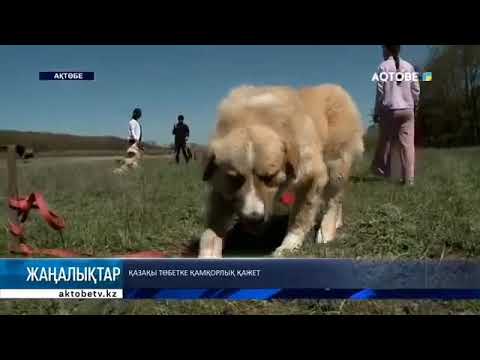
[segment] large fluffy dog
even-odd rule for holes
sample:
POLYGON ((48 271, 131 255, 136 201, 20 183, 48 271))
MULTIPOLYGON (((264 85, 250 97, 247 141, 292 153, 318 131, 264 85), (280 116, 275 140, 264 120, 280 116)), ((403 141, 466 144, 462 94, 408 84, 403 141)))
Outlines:
POLYGON ((290 215, 288 232, 281 245, 274 251, 274 256, 281 256, 285 250, 294 250, 301 246, 305 236, 318 221, 320 228, 317 235, 317 243, 327 242, 335 238, 336 229, 342 225, 341 197, 354 160, 363 154, 363 128, 360 115, 353 100, 342 87, 334 85, 323 85, 298 90, 287 87, 261 87, 245 86, 234 89, 220 104, 216 132, 209 144, 208 155, 203 177, 211 186, 207 207, 207 229, 201 237, 199 257, 222 257, 223 237, 236 220, 247 224, 267 222, 273 211, 274 204, 286 189, 295 193, 297 199, 290 215), (324 205, 326 209, 323 219, 319 219, 320 211, 324 205))

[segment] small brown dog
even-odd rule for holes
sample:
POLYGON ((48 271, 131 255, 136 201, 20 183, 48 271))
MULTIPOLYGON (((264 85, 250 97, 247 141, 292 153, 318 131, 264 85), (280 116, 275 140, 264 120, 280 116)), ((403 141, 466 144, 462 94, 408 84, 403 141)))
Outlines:
POLYGON ((354 160, 363 154, 363 128, 360 114, 354 102, 344 89, 335 85, 323 85, 298 90, 287 87, 261 87, 245 86, 234 89, 219 107, 219 116, 215 134, 209 143, 208 156, 203 177, 211 186, 207 203, 207 229, 201 237, 199 257, 222 257, 223 239, 226 233, 236 221, 250 225, 266 223, 272 215, 275 203, 286 189, 295 193, 296 201, 290 215, 288 232, 281 245, 274 251, 274 256, 282 256, 283 252, 297 249, 302 245, 305 236, 317 222, 321 225, 317 235, 317 242, 321 243, 333 240, 336 234, 336 229, 342 225, 342 215, 341 198, 354 160), (325 204, 326 212, 322 219, 318 219, 321 209, 325 204))

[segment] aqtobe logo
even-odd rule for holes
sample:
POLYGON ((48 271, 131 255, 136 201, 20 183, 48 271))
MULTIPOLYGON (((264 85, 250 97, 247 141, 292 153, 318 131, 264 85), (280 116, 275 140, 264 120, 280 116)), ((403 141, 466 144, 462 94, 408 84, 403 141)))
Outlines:
POLYGON ((399 81, 403 82, 403 81, 407 82, 414 81, 432 81, 432 73, 428 72, 422 73, 421 77, 419 72, 381 72, 379 73, 374 73, 372 77, 372 81, 399 81))
POLYGON ((63 73, 56 72, 54 75, 53 79, 56 80, 83 80, 83 73, 70 73, 65 72, 63 73))
POLYGON ((430 72, 426 72, 422 74, 422 81, 428 81, 426 82, 432 81, 432 73, 430 72))
POLYGON ((39 80, 90 80, 90 81, 95 79, 94 72, 69 71, 59 71, 55 72, 39 72, 39 80))

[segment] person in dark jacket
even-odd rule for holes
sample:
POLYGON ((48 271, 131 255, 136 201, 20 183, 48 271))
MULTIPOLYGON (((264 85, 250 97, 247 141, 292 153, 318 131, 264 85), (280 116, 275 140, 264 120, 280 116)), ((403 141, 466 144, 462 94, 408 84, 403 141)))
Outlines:
POLYGON ((177 119, 178 121, 174 126, 172 133, 175 138, 175 157, 177 164, 180 162, 180 152, 181 150, 185 159, 186 163, 189 163, 190 157, 187 152, 187 144, 188 138, 190 134, 189 127, 184 123, 184 119, 183 115, 179 115, 177 119))

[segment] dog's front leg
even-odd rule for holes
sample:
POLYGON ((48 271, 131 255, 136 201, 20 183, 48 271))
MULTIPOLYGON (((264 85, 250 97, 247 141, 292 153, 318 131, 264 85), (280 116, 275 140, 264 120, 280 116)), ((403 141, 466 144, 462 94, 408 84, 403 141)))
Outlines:
POLYGON ((304 183, 297 194, 300 195, 292 212, 288 228, 288 232, 281 245, 274 251, 273 255, 278 257, 283 256, 285 251, 290 251, 295 250, 301 247, 304 241, 306 234, 311 230, 315 223, 317 214, 322 204, 322 199, 323 191, 328 180, 326 170, 319 172, 317 176, 312 176, 308 182, 304 183))
POLYGON ((209 195, 207 203, 207 228, 202 235, 200 239, 199 250, 199 258, 222 258, 223 244, 227 231, 231 225, 233 220, 233 210, 230 203, 221 198, 221 196, 212 191, 209 195))
POLYGON ((215 231, 209 228, 202 234, 200 241, 199 255, 197 256, 200 258, 221 258, 223 249, 223 239, 217 235, 215 231))
POLYGON ((330 197, 326 197, 327 210, 322 218, 317 222, 320 224, 320 228, 318 230, 316 241, 319 244, 327 243, 335 239, 337 229, 343 225, 342 212, 342 198, 343 192, 339 189, 334 195, 330 197))
POLYGON ((324 197, 327 206, 327 210, 322 218, 320 218, 318 222, 320 225, 317 235, 317 243, 321 244, 329 242, 335 239, 336 235, 336 230, 343 225, 342 202, 344 190, 349 177, 353 161, 352 156, 347 152, 342 154, 340 159, 328 162, 329 176, 329 182, 325 190, 324 197))

